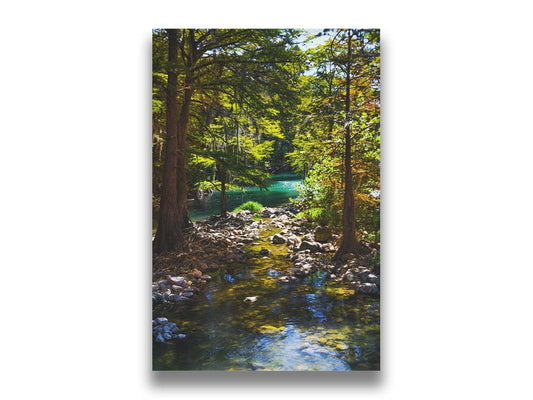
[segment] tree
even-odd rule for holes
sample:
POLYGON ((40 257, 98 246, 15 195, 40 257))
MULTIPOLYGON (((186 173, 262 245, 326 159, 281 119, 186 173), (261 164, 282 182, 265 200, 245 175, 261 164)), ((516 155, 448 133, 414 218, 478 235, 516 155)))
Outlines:
POLYGON ((166 136, 165 155, 158 227, 154 242, 154 252, 158 253, 178 250, 183 244, 184 239, 183 234, 183 218, 179 208, 178 183, 178 160, 179 156, 178 147, 179 143, 178 136, 177 103, 177 75, 175 69, 177 62, 177 50, 178 44, 177 35, 177 31, 173 29, 168 29, 168 77, 166 105, 166 136))
POLYGON ((312 73, 302 77, 302 116, 298 133, 294 139, 295 151, 289 154, 292 166, 307 175, 301 194, 307 207, 316 218, 333 224, 342 223, 336 216, 342 212, 343 235, 335 259, 340 259, 345 253, 355 253, 366 250, 357 240, 365 232, 361 226, 374 232, 373 237, 379 237, 379 199, 372 195, 379 187, 379 30, 349 30, 343 29, 326 32, 330 38, 322 45, 309 51, 312 73))

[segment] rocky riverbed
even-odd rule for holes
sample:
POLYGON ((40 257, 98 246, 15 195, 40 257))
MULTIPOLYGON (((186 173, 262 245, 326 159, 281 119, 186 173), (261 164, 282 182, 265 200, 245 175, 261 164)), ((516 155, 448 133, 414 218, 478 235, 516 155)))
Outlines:
MULTIPOLYGON (((379 246, 372 244, 364 244, 360 255, 347 254, 341 262, 332 263, 331 258, 337 248, 339 234, 326 227, 315 226, 302 219, 294 219, 299 209, 293 204, 274 208, 264 208, 261 213, 253 214, 248 211, 229 213, 227 217, 212 216, 196 223, 186 234, 187 240, 183 251, 155 257, 153 265, 152 299, 154 304, 167 304, 174 303, 177 307, 191 301, 200 293, 211 279, 211 275, 229 265, 249 263, 254 257, 268 260, 276 246, 284 246, 287 260, 286 267, 269 273, 281 285, 293 285, 319 272, 328 280, 342 285, 350 289, 354 296, 379 297, 380 283, 379 246), (264 238, 267 234, 269 246, 262 246, 257 250, 259 240, 264 238)), ((154 340, 162 341, 178 339, 177 332, 161 331, 166 324, 159 324, 154 333, 154 340)))

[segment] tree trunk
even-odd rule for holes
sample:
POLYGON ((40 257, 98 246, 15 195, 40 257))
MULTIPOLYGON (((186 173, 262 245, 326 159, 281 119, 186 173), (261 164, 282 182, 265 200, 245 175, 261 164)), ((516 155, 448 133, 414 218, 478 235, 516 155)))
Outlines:
POLYGON ((184 85, 184 92, 183 103, 180 112, 178 127, 178 136, 177 145, 178 149, 177 170, 178 213, 184 227, 188 227, 192 225, 189 215, 187 205, 187 196, 188 192, 186 166, 187 166, 186 151, 186 143, 189 119, 190 107, 193 92, 192 83, 193 85, 192 68, 196 60, 196 44, 194 38, 194 29, 189 29, 187 38, 184 37, 183 40, 188 40, 189 48, 189 58, 186 67, 184 85))
POLYGON ((340 260, 344 254, 351 253, 357 254, 357 250, 358 246, 356 237, 355 216, 355 205, 352 178, 351 159, 351 138, 350 119, 349 115, 350 109, 350 82, 351 78, 350 74, 351 64, 351 37, 352 33, 349 30, 348 39, 348 56, 346 78, 346 97, 345 101, 346 109, 345 138, 345 177, 344 182, 345 188, 344 192, 343 215, 343 231, 341 245, 333 257, 334 260, 340 260))
POLYGON ((191 224, 187 206, 187 196, 188 192, 186 168, 187 163, 186 156, 186 140, 188 125, 190 107, 192 96, 192 90, 189 83, 186 78, 186 87, 184 91, 184 98, 180 114, 178 131, 177 150, 177 189, 178 195, 177 202, 180 215, 184 227, 190 226, 191 224))
POLYGON ((225 167, 226 166, 221 165, 220 170, 221 192, 221 215, 222 219, 227 217, 226 198, 226 187, 227 171, 225 167))
POLYGON ((165 147, 165 155, 158 226, 153 247, 155 253, 159 253, 179 250, 183 245, 184 240, 183 233, 183 219, 178 206, 178 192, 176 183, 177 179, 178 158, 178 134, 177 111, 177 76, 175 69, 177 62, 177 31, 173 29, 168 30, 169 39, 167 101, 166 121, 167 131, 167 135, 165 147))

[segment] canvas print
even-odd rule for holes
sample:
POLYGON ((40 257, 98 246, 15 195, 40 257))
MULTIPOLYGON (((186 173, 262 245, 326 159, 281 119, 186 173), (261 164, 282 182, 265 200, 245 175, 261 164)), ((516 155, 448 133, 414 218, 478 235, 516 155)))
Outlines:
POLYGON ((347 371, 380 369, 380 38, 379 29, 153 29, 152 34, 152 147, 153 163, 152 370, 295 371, 347 371))

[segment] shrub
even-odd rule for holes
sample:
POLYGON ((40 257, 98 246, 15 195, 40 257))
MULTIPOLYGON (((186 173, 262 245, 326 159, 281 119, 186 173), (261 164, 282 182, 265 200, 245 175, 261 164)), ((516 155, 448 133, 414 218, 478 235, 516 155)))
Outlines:
POLYGON ((328 223, 328 214, 324 208, 315 207, 315 208, 307 209, 297 214, 294 218, 302 218, 307 220, 318 224, 325 225, 328 223))
POLYGON ((242 204, 234 209, 233 212, 237 212, 243 210, 247 210, 252 212, 253 213, 257 213, 261 211, 262 211, 263 207, 260 203, 253 201, 249 201, 243 204, 242 204))

